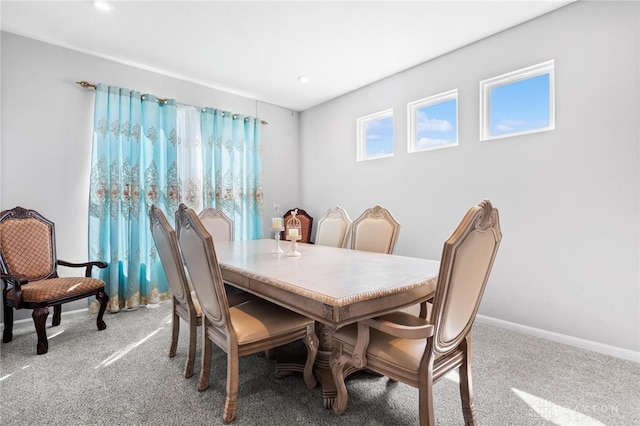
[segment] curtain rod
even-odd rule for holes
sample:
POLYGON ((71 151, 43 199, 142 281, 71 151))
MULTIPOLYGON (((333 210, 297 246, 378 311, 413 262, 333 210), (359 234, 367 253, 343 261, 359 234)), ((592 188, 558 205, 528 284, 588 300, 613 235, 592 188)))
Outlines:
MULTIPOLYGON (((97 85, 86 81, 77 81, 76 84, 78 84, 84 88, 90 88, 97 89, 97 85)), ((164 102, 168 99, 164 98, 156 98, 158 102, 164 102)), ((266 125, 269 123, 265 120, 261 120, 261 124, 266 125)))

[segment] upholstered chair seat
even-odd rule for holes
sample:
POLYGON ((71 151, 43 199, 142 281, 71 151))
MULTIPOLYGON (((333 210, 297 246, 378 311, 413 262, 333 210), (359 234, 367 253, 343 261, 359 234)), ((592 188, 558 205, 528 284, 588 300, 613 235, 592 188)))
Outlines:
POLYGON ((436 290, 432 306, 422 301, 420 316, 403 311, 398 311, 375 318, 367 319, 337 330, 334 334, 334 350, 331 357, 331 370, 337 389, 337 396, 333 407, 334 413, 341 414, 346 410, 348 399, 344 378, 354 371, 365 368, 388 377, 390 381, 399 381, 419 389, 418 397, 420 426, 435 426, 433 385, 451 370, 459 373, 459 388, 465 425, 477 425, 477 418, 473 398, 471 371, 471 329, 502 237, 497 210, 493 208, 489 200, 483 200, 480 204, 471 208, 444 245, 436 290))
MULTIPOLYGON (((38 303, 59 300, 93 291, 97 291, 104 287, 104 282, 100 279, 85 277, 80 280, 76 277, 63 277, 44 280, 32 281, 27 285, 21 286, 22 301, 28 303, 38 303)), ((15 290, 10 288, 5 295, 8 300, 15 300, 15 290)))
POLYGON ((33 309, 33 318, 38 338, 37 354, 45 354, 48 350, 48 342, 46 334, 46 320, 51 306, 55 309, 51 325, 58 326, 61 321, 62 304, 73 301, 94 296, 100 305, 96 321, 99 330, 104 330, 106 326, 103 317, 109 297, 104 290, 105 284, 102 280, 92 277, 93 268, 107 268, 106 262, 95 261, 80 263, 67 262, 56 257, 55 231, 54 224, 34 210, 16 207, 0 213, 0 275, 3 285, 3 301, 4 323, 3 342, 8 344, 13 338, 13 309, 33 309), (84 277, 58 277, 58 266, 73 268, 84 268, 84 277))
MULTIPOLYGON (((174 229, 173 229, 162 211, 155 205, 150 208, 149 212, 151 233, 166 276, 168 281, 172 296, 172 333, 169 350, 169 357, 174 357, 176 354, 179 335, 181 318, 187 323, 189 336, 188 353, 183 375, 187 378, 192 376, 195 364, 197 327, 202 326, 202 311, 201 307, 184 266, 174 229)), ((247 293, 240 292, 229 297, 230 306, 241 303, 253 297, 247 293)))
POLYGON ((176 214, 177 238, 195 291, 202 309, 203 340, 200 375, 198 385, 198 390, 206 390, 209 384, 213 343, 227 354, 227 366, 226 397, 222 421, 229 423, 235 418, 239 383, 239 357, 265 351, 301 339, 307 348, 307 356, 303 371, 304 382, 309 389, 313 389, 317 383, 312 370, 318 347, 318 338, 315 333, 315 324, 313 320, 262 299, 256 298, 235 306, 230 306, 217 259, 213 239, 193 210, 181 204, 176 214))

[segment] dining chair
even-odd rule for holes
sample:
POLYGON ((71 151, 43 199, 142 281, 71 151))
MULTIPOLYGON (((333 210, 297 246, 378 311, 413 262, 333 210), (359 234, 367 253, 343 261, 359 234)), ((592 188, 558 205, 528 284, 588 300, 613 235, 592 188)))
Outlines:
POLYGON ((92 276, 93 267, 105 269, 108 265, 104 262, 93 261, 82 263, 72 263, 57 258, 56 251, 55 224, 35 211, 17 206, 9 210, 5 210, 0 213, 0 278, 3 284, 2 289, 4 320, 3 343, 9 343, 13 338, 13 309, 31 309, 37 336, 36 354, 40 355, 48 352, 48 343, 46 331, 46 321, 49 314, 49 306, 54 308, 52 326, 58 326, 61 322, 62 304, 69 302, 94 296, 99 303, 99 308, 96 321, 98 330, 107 329, 103 317, 109 298, 105 291, 105 282, 92 276), (58 277, 58 266, 84 268, 84 277, 58 277))
POLYGON ((178 208, 176 225, 178 241, 190 275, 194 289, 200 302, 203 317, 201 369, 198 386, 198 390, 203 391, 209 386, 209 381, 213 342, 227 354, 226 398, 222 420, 227 423, 234 419, 236 411, 239 375, 239 358, 296 341, 302 340, 307 349, 307 356, 303 373, 305 384, 309 389, 313 389, 317 383, 312 370, 318 347, 318 338, 315 333, 313 320, 260 298, 255 299, 236 306, 229 306, 212 238, 193 210, 183 205, 178 208))
MULTIPOLYGON (((190 282, 185 270, 175 231, 168 221, 165 215, 156 205, 152 205, 149 211, 151 233, 169 285, 172 297, 172 331, 169 352, 169 357, 175 357, 179 335, 181 318, 188 324, 188 353, 184 371, 184 377, 189 379, 193 374, 196 350, 197 327, 201 326, 202 322, 201 308, 195 293, 191 288, 190 282)), ((230 305, 239 304, 253 297, 247 293, 234 295, 229 297, 230 305)))
POLYGON ((221 210, 214 208, 206 208, 199 213, 198 216, 204 226, 211 235, 214 241, 233 241, 234 233, 233 221, 221 210))
POLYGON ((392 254, 400 232, 400 224, 391 213, 390 211, 379 206, 375 206, 364 211, 351 225, 351 248, 357 250, 361 250, 388 254, 392 254))
POLYGON ((284 229, 281 233, 281 240, 286 240, 286 236, 288 235, 287 221, 292 217, 292 212, 297 211, 296 216, 295 216, 300 222, 301 227, 300 231, 300 235, 301 239, 297 242, 304 243, 311 243, 311 236, 313 221, 313 217, 308 214, 305 210, 297 208, 288 210, 284 215, 283 220, 284 229))
MULTIPOLYGON (((234 241, 234 230, 233 221, 221 210, 211 207, 201 211, 198 216, 204 226, 212 237, 214 242, 223 241, 234 241)), ((234 286, 229 282, 225 282, 225 288, 231 305, 256 297, 251 294, 234 286)))
POLYGON ((315 244, 342 248, 346 247, 351 224, 352 222, 346 210, 339 206, 335 206, 328 210, 318 221, 316 229, 316 233, 315 244))
POLYGON ((334 349, 330 360, 332 372, 337 388, 337 397, 333 407, 334 413, 343 414, 347 406, 348 397, 344 379, 345 375, 364 368, 388 377, 392 381, 399 381, 418 388, 419 418, 422 426, 435 424, 433 408, 434 404, 433 385, 450 371, 458 370, 464 425, 477 425, 477 419, 473 399, 471 369, 471 330, 502 236, 500 228, 498 210, 494 208, 489 200, 485 199, 466 213, 459 225, 444 244, 436 290, 432 308, 426 319, 400 311, 362 321, 337 330, 334 335, 334 349))

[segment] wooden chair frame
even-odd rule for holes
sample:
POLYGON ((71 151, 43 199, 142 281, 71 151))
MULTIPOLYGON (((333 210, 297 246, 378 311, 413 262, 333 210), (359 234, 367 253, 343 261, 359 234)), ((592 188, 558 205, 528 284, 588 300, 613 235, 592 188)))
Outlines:
POLYGON ((471 330, 502 236, 499 224, 498 212, 487 199, 470 209, 454 232, 444 245, 436 291, 431 312, 426 319, 400 311, 363 321, 337 330, 334 336, 334 349, 330 362, 338 394, 332 410, 341 415, 346 409, 348 398, 344 377, 356 370, 366 368, 375 372, 419 389, 419 414, 421 426, 435 425, 433 393, 433 385, 452 370, 458 370, 460 381, 459 385, 465 425, 477 425, 477 419, 473 399, 471 372, 471 330))
POLYGON ((106 262, 93 261, 81 263, 73 263, 56 258, 55 229, 54 223, 45 218, 36 211, 18 207, 0 212, 0 277, 3 283, 2 295, 3 299, 4 323, 3 342, 8 344, 13 338, 13 309, 33 309, 32 316, 38 337, 37 346, 37 354, 45 354, 48 350, 48 342, 46 332, 46 320, 49 314, 49 307, 53 306, 54 310, 52 325, 57 327, 61 322, 62 304, 92 296, 96 297, 100 305, 96 321, 98 330, 104 330, 106 326, 103 317, 109 298, 104 289, 105 282, 92 277, 93 267, 106 268, 106 262), (59 277, 57 267, 85 268, 84 277, 59 277))
POLYGON ((307 357, 303 371, 304 382, 309 389, 313 389, 317 383, 312 370, 318 347, 318 338, 315 333, 314 321, 303 316, 262 299, 255 299, 230 308, 228 301, 212 238, 193 210, 181 205, 176 214, 176 228, 178 241, 194 287, 202 308, 203 326, 202 362, 198 387, 200 391, 208 389, 212 354, 212 342, 227 354, 227 366, 226 397, 223 416, 224 423, 231 422, 235 417, 238 393, 239 371, 239 357, 268 350, 301 339, 307 348, 307 357))
POLYGON ((191 291, 184 267, 175 232, 164 214, 157 206, 153 205, 149 211, 151 233, 171 290, 172 298, 172 329, 169 353, 169 357, 174 357, 176 353, 180 327, 180 318, 184 319, 188 326, 188 353, 183 375, 187 378, 193 375, 196 351, 197 327, 201 326, 202 318, 197 300, 192 297, 191 291))

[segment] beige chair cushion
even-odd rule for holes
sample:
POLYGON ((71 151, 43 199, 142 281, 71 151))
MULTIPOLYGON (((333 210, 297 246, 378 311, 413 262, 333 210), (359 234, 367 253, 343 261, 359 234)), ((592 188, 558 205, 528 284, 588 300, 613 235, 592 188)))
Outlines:
MULTIPOLYGON (((366 355, 371 363, 380 360, 386 363, 395 365, 397 368, 416 373, 418 372, 420 361, 425 351, 426 343, 427 339, 414 339, 398 338, 374 329, 370 329, 370 340, 366 355)), ((333 338, 354 347, 356 343, 357 335, 357 324, 351 324, 336 331, 333 338)), ((414 319, 416 322, 427 323, 418 317, 400 312, 397 312, 387 319, 397 323, 411 323, 414 319), (406 319, 402 320, 397 318, 401 315, 407 315, 406 319)))
POLYGON ((250 343, 268 338, 290 333, 292 328, 305 327, 306 325, 313 324, 313 320, 286 309, 262 299, 258 299, 229 308, 231 322, 236 333, 239 345, 250 343))

